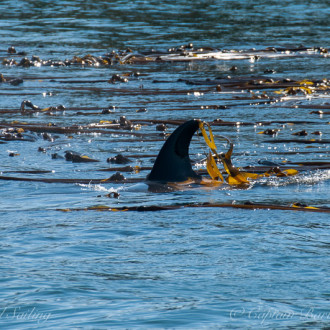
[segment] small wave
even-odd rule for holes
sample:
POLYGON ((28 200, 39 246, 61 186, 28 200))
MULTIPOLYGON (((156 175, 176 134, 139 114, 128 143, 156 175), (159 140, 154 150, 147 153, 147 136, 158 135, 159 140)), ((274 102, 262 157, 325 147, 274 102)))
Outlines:
POLYGON ((291 177, 279 178, 275 178, 275 177, 271 179, 266 181, 266 185, 273 186, 284 186, 292 184, 316 184, 330 179, 330 170, 319 170, 314 172, 310 172, 291 177))
POLYGON ((120 187, 116 189, 113 187, 107 188, 100 184, 76 184, 81 187, 82 187, 83 190, 90 190, 95 191, 104 192, 108 193, 117 192, 123 189, 125 187, 120 187))

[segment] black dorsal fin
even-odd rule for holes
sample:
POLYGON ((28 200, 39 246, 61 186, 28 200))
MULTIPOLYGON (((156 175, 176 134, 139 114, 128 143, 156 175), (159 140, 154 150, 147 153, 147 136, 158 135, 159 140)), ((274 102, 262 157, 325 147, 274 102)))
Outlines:
POLYGON ((194 172, 192 168, 189 156, 189 147, 192 137, 199 127, 199 120, 190 120, 179 126, 169 137, 164 144, 159 153, 150 174, 147 176, 147 180, 151 181, 166 182, 178 182, 187 180, 189 178, 193 178, 200 179, 201 177, 194 172))

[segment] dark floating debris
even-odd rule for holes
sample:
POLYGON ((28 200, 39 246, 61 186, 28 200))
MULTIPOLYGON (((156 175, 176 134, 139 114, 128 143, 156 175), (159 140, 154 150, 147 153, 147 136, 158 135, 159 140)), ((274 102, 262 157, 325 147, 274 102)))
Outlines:
POLYGON ((158 131, 162 131, 162 132, 167 130, 167 126, 164 124, 160 124, 156 126, 156 130, 158 131))
MULTIPOLYGON (((140 167, 133 167, 128 165, 128 166, 112 168, 112 167, 110 168, 100 169, 100 171, 114 171, 131 172, 138 172, 140 169, 140 167)), ((147 168, 150 169, 152 168, 147 168)))
POLYGON ((120 172, 116 172, 116 173, 109 177, 109 179, 105 179, 104 181, 120 182, 125 181, 126 179, 120 172))
POLYGON ((259 134, 272 135, 270 136, 276 135, 278 134, 279 130, 280 129, 267 129, 263 131, 258 133, 259 134))
POLYGON ((122 82, 127 83, 128 81, 128 79, 120 76, 118 74, 114 74, 108 82, 113 84, 117 82, 122 82))
POLYGON ((147 109, 145 108, 141 108, 135 111, 138 113, 147 112, 147 109))
POLYGON ((42 147, 39 147, 38 150, 38 152, 46 153, 46 149, 42 147))
POLYGON ((31 101, 27 100, 23 100, 20 107, 20 111, 22 115, 30 115, 34 113, 41 112, 46 113, 51 115, 55 112, 60 111, 60 112, 64 112, 66 109, 64 105, 60 105, 56 106, 57 107, 51 106, 46 108, 40 109, 40 107, 36 105, 34 105, 31 101), (25 107, 29 107, 31 110, 26 109, 25 107))
POLYGON ((114 171, 129 172, 133 172, 138 173, 142 171, 149 171, 153 168, 152 167, 146 166, 140 167, 142 166, 131 166, 127 165, 129 166, 119 167, 113 167, 101 169, 98 170, 101 171, 114 171))
POLYGON ((104 114, 109 114, 114 112, 109 109, 103 109, 101 113, 104 114))
POLYGON ((122 128, 130 130, 132 129, 134 125, 133 124, 130 120, 126 119, 126 117, 125 116, 121 116, 119 122, 119 123, 121 127, 122 128))
POLYGON ((42 133, 42 138, 47 141, 53 142, 54 140, 54 139, 50 134, 45 132, 46 133, 42 133))
POLYGON ((10 46, 7 51, 9 55, 10 54, 16 54, 16 50, 14 46, 10 46))
POLYGON ((307 136, 308 134, 306 130, 302 130, 302 131, 292 133, 292 135, 299 136, 307 136))
POLYGON ((26 58, 22 58, 18 65, 18 66, 29 67, 34 65, 33 61, 32 61, 25 57, 26 58))
POLYGON ((272 74, 276 73, 276 71, 272 69, 267 69, 263 72, 266 74, 272 74))
POLYGON ((53 153, 52 155, 51 153, 51 158, 54 159, 63 159, 64 157, 59 155, 58 153, 53 153))
POLYGON ((0 130, 0 140, 7 141, 26 141, 33 142, 37 140, 37 137, 33 135, 29 134, 27 134, 23 128, 15 128, 10 127, 0 130))
POLYGON ((20 109, 22 115, 29 114, 31 114, 39 110, 40 110, 40 108, 32 103, 32 102, 28 100, 23 100, 25 101, 22 101, 20 109), (33 110, 34 111, 28 110, 25 108, 26 106, 33 110))
POLYGON ((121 155, 123 154, 118 154, 117 156, 109 158, 107 160, 108 163, 121 164, 126 164, 130 162, 130 159, 128 157, 121 155))
POLYGON ((11 157, 19 156, 21 154, 13 152, 9 152, 8 156, 9 155, 11 157))
POLYGON ((105 197, 112 198, 117 198, 117 200, 120 196, 121 195, 117 192, 111 192, 107 194, 106 193, 105 197))
MULTIPOLYGON (((324 114, 329 115, 330 113, 330 111, 326 111, 318 110, 317 111, 313 111, 309 113, 311 114, 315 114, 324 115, 324 114)), ((329 108, 328 106, 327 109, 329 108)))
POLYGON ((104 109, 103 108, 101 113, 104 114, 110 114, 115 112, 116 107, 112 105, 108 107, 109 108, 104 109))
POLYGON ((258 160, 258 164, 259 164, 267 166, 276 167, 280 166, 280 164, 276 163, 266 160, 258 160))
POLYGON ((0 83, 8 83, 14 86, 18 86, 18 85, 23 83, 23 79, 19 78, 6 78, 2 75, 4 74, 0 74, 0 83))
POLYGON ((16 78, 9 80, 8 83, 14 86, 17 86, 23 83, 23 79, 19 78, 16 78))
POLYGON ((65 151, 65 158, 67 161, 71 161, 74 163, 78 163, 95 162, 99 162, 99 160, 93 159, 88 156, 72 151, 65 151))

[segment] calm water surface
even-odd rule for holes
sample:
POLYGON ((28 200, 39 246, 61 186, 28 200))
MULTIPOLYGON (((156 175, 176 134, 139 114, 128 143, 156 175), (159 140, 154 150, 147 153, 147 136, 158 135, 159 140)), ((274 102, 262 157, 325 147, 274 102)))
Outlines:
MULTIPOLYGON (((329 214, 271 210, 245 210, 225 208, 190 208, 151 212, 98 212, 94 211, 64 212, 58 210, 104 205, 113 207, 151 205, 173 205, 189 203, 242 203, 247 202, 286 205, 296 202, 329 208, 329 169, 299 173, 297 177, 262 180, 246 190, 222 186, 216 189, 197 188, 167 193, 149 193, 143 183, 70 184, 0 180, 0 265, 1 269, 0 324, 2 329, 96 329, 117 328, 260 329, 324 329, 330 326, 330 292, 329 267, 330 261, 329 214), (104 197, 111 192, 120 192, 119 199, 104 197)), ((204 82, 219 77, 248 77, 268 74, 273 79, 329 79, 329 57, 312 51, 293 56, 283 56, 203 61, 126 64, 100 67, 79 65, 56 67, 47 66, 29 67, 0 65, 0 72, 6 77, 21 78, 25 81, 17 86, 0 82, 0 122, 23 121, 32 124, 54 123, 58 126, 86 125, 104 120, 117 120, 123 115, 130 119, 202 119, 210 122, 217 118, 227 121, 254 122, 266 120, 285 122, 266 126, 214 126, 215 135, 228 135, 235 144, 233 163, 239 166, 258 165, 258 161, 329 161, 329 144, 267 143, 268 139, 293 139, 292 132, 322 130, 321 139, 329 139, 329 115, 310 114, 314 106, 329 106, 329 95, 322 91, 309 97, 300 94, 272 104, 251 104, 251 93, 246 90, 217 92, 204 82), (28 99, 42 108, 64 104, 68 110, 53 117, 43 113, 23 117, 19 111, 21 102, 28 99), (107 82, 113 74, 127 75, 129 82, 112 84, 107 82), (267 128, 280 129, 280 134, 274 138, 257 133, 267 128), (187 85, 182 79, 204 81, 203 85, 187 85), (113 113, 103 114, 98 110, 116 106, 113 113), (211 103, 228 107, 224 109, 204 108, 211 103), (308 122, 294 125, 288 123, 295 120, 308 122), (146 107, 147 112, 135 112, 146 107)), ((271 47, 329 47, 329 23, 330 7, 328 1, 205 1, 201 3, 184 1, 57 1, 9 1, 0 1, 0 60, 14 58, 18 62, 24 57, 38 56, 44 60, 63 60, 88 54, 101 56, 112 51, 130 48, 137 53, 155 50, 159 52, 191 42, 196 46, 241 51, 271 47), (7 50, 11 45, 24 54, 8 54, 7 50)), ((29 178, 83 178, 104 179, 115 173, 99 171, 111 167, 105 160, 121 153, 131 158, 131 166, 151 166, 164 141, 152 123, 134 132, 144 134, 142 138, 120 134, 54 134, 54 141, 45 140, 39 133, 29 133, 33 141, 0 141, 1 175, 29 178), (101 161, 97 163, 70 163, 63 158, 52 159, 53 152, 63 157, 65 149, 79 152, 101 161), (15 171, 51 171, 40 175, 15 171)), ((206 147, 195 137, 191 145, 191 158, 201 160, 206 147)), ((145 178, 149 170, 123 174, 128 178, 145 178)), ((168 133, 177 126, 168 124, 168 133)), ((320 138, 310 135, 299 139, 320 138)))

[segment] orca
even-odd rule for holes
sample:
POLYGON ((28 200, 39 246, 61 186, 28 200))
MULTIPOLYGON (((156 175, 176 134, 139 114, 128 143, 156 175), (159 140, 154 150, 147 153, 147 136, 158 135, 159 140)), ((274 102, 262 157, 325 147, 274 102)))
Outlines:
POLYGON ((194 119, 186 122, 179 126, 168 138, 165 142, 158 155, 151 171, 147 177, 147 181, 152 182, 166 183, 169 182, 180 182, 192 179, 198 181, 203 178, 195 172, 192 168, 189 156, 189 147, 192 137, 199 127, 200 120, 194 119))

